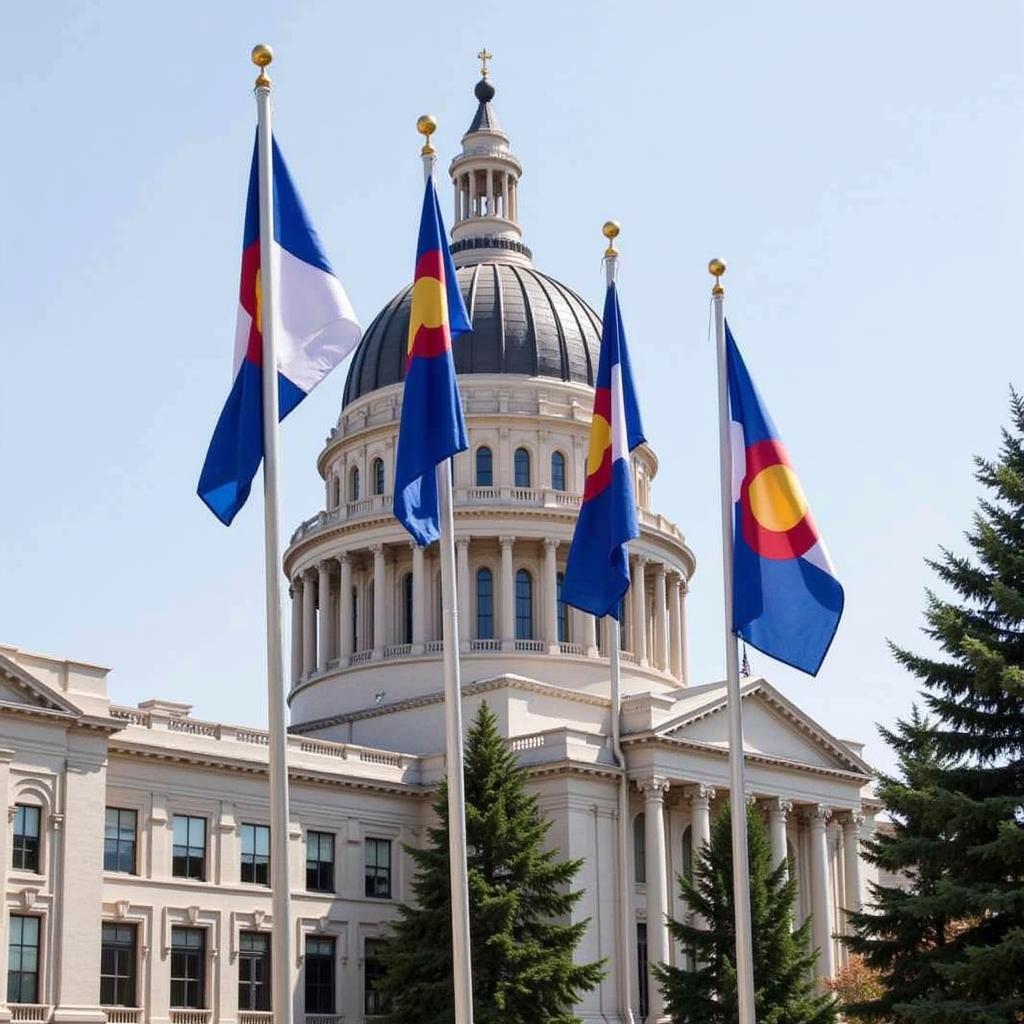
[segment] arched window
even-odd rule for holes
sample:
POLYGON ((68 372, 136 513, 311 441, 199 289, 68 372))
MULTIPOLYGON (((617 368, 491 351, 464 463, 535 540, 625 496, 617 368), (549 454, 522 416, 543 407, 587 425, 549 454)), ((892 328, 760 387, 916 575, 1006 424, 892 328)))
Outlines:
POLYGON ((682 837, 682 874, 687 880, 692 880, 693 874, 693 853, 692 826, 687 826, 684 831, 682 837))
POLYGON ((516 610, 515 636, 517 640, 533 640, 533 591, 531 574, 525 569, 520 569, 516 574, 515 588, 516 610))
POLYGON ((634 879, 636 883, 646 883, 646 854, 645 815, 642 811, 634 819, 633 831, 634 861, 634 879))
POLYGON ((487 640, 494 638, 493 574, 489 568, 483 567, 477 570, 476 579, 476 635, 478 639, 487 640))
POLYGON ((556 575, 556 605, 557 627, 557 639, 559 643, 567 643, 569 634, 569 606, 564 602, 563 597, 564 573, 559 571, 556 575))
POLYGON ((493 458, 491 449, 486 446, 480 446, 476 452, 476 487, 489 487, 493 486, 493 458))
POLYGON ((413 643, 413 578, 412 573, 405 573, 402 582, 402 643, 407 644, 413 643))
POLYGON ((527 449, 520 447, 515 450, 514 457, 514 486, 522 488, 529 488, 531 485, 530 466, 530 455, 527 449))
POLYGON ((340 506, 341 482, 337 476, 332 477, 331 494, 331 508, 337 508, 340 506))
POLYGON ((360 476, 358 467, 352 467, 349 476, 349 502, 359 501, 360 496, 360 476))
POLYGON ((377 457, 373 462, 373 494, 382 496, 385 492, 385 472, 383 459, 377 457))
POLYGON ((551 456, 551 488, 558 491, 566 491, 565 456, 559 451, 554 451, 551 456))

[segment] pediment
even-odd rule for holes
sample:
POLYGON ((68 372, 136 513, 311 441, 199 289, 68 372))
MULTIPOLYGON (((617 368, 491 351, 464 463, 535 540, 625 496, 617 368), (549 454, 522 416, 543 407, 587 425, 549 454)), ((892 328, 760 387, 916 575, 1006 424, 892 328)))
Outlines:
MULTIPOLYGON (((857 772, 866 775, 872 774, 872 769, 848 747, 813 720, 761 678, 744 684, 742 691, 744 749, 748 752, 815 767, 857 772)), ((657 731, 663 735, 728 748, 728 729, 726 689, 723 685, 705 688, 702 694, 684 698, 682 711, 664 723, 657 731)))
POLYGON ((66 697, 31 674, 6 655, 0 654, 0 709, 48 712, 75 717, 82 717, 83 711, 66 697))

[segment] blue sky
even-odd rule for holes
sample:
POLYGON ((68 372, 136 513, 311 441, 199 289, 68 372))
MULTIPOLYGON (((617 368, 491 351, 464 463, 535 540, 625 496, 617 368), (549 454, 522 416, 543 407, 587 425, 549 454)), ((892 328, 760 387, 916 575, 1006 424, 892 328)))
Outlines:
MULTIPOLYGON (((847 615, 820 677, 812 681, 752 653, 752 666, 838 735, 868 740, 868 756, 885 767, 891 760, 873 727, 908 711, 917 687, 887 654, 885 637, 918 646, 927 566, 943 544, 960 550, 977 494, 970 457, 996 450, 1011 381, 1024 388, 1021 353, 1024 10, 1016 3, 961 3, 511 4, 51 3, 8 6, 0 78, 4 208, 0 269, 0 447, 5 483, 0 515, 0 642, 112 666, 111 693, 122 703, 159 695, 194 702, 197 716, 255 723, 265 718, 261 514, 256 500, 225 531, 193 495, 199 466, 229 382, 244 195, 255 113, 248 51, 257 40, 273 44, 277 135, 331 257, 364 323, 411 277, 421 173, 414 119, 427 110, 438 116, 442 168, 472 117, 477 49, 491 49, 496 110, 524 166, 519 215, 538 265, 601 307, 601 222, 621 220, 621 295, 648 435, 662 462, 653 504, 680 524, 699 561, 689 606, 690 664, 695 681, 723 673, 714 360, 708 337, 708 258, 727 258, 727 315, 793 458, 847 591, 847 615)), ((282 509, 287 531, 323 505, 315 457, 340 408, 342 369, 302 405, 283 429, 282 509)))

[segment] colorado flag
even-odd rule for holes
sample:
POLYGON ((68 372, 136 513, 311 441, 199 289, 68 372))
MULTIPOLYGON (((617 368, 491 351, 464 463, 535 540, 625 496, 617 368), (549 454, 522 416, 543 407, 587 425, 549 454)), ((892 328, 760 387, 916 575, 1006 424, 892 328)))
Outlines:
MULTIPOLYGON (((275 140, 273 144, 273 254, 278 288, 276 344, 279 416, 282 421, 307 395, 359 342, 361 330, 345 291, 333 271, 299 197, 275 140)), ((258 150, 254 147, 246 209, 232 387, 214 431, 199 481, 198 494, 220 521, 228 526, 247 499, 252 481, 263 458, 262 339, 258 150)))
POLYGON ((752 381, 727 323, 726 334, 731 431, 734 518, 733 539, 734 552, 733 631, 761 652, 815 676, 835 634, 843 610, 844 594, 786 451, 752 381))
POLYGON ((568 557, 562 593, 563 601, 598 616, 611 615, 618 618, 619 604, 630 583, 627 542, 639 535, 629 453, 645 440, 635 393, 616 287, 613 281, 607 289, 583 498, 568 557))

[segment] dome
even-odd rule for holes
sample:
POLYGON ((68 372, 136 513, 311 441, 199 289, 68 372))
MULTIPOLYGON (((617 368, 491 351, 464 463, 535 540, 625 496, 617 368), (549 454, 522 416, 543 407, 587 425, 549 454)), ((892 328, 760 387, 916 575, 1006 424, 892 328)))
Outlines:
MULTIPOLYGON (((473 332, 459 336, 452 345, 458 374, 485 373, 548 377, 593 386, 599 353, 601 324, 598 314, 568 287, 528 265, 490 261, 457 269, 458 282, 472 322, 473 332)), ((371 323, 352 359, 345 386, 343 406, 385 385, 401 383, 409 324, 412 289, 411 283, 393 298, 371 323)))

